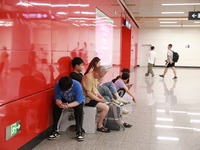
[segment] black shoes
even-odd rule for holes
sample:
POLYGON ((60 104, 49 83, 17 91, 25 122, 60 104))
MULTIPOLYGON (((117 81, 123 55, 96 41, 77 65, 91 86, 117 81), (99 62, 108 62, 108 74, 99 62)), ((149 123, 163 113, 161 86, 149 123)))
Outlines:
POLYGON ((158 75, 163 78, 165 77, 162 75, 158 75))
POLYGON ((76 135, 77 140, 80 141, 84 141, 84 138, 82 132, 77 132, 76 135))
POLYGON ((177 79, 177 76, 173 77, 175 78, 171 78, 173 79, 177 79))
POLYGON ((60 133, 57 131, 56 131, 52 133, 53 134, 48 137, 49 140, 53 140, 59 137, 60 137, 60 133))

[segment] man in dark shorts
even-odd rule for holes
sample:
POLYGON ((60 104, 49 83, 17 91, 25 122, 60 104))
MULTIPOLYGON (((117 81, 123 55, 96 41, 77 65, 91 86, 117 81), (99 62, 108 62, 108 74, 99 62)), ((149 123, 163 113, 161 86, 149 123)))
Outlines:
POLYGON ((106 133, 110 132, 110 130, 105 128, 103 125, 103 121, 108 112, 109 108, 106 101, 101 95, 98 91, 97 88, 98 83, 98 79, 102 78, 107 72, 105 68, 102 66, 100 66, 93 71, 88 73, 83 77, 82 81, 82 85, 84 93, 84 94, 86 97, 86 104, 84 105, 92 107, 96 107, 99 109, 101 109, 97 126, 97 131, 105 132, 106 133))
POLYGON ((170 44, 168 45, 167 58, 165 66, 164 73, 162 75, 158 75, 163 78, 164 78, 164 77, 167 72, 169 67, 171 67, 173 71, 174 75, 174 78, 172 79, 177 79, 176 71, 175 66, 175 62, 173 62, 172 58, 173 60, 173 51, 171 50, 172 46, 172 44, 170 44))

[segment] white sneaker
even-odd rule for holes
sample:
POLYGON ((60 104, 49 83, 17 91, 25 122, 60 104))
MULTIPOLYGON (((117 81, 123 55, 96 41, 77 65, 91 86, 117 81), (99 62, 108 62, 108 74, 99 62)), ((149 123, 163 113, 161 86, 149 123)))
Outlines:
POLYGON ((116 100, 117 101, 113 102, 120 106, 124 106, 124 103, 120 102, 116 100))
POLYGON ((125 104, 126 104, 130 103, 121 98, 117 98, 117 101, 121 102, 125 104))
POLYGON ((129 113, 130 111, 126 109, 123 107, 122 108, 122 113, 125 114, 129 113))

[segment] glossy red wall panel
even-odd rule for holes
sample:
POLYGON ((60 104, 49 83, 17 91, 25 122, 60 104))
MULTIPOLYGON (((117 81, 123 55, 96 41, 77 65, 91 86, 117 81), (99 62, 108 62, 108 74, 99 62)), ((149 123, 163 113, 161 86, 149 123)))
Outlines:
MULTIPOLYGON (((53 88, 54 84, 61 76, 68 75, 72 71, 71 64, 71 59, 77 56, 82 57, 87 65, 95 55, 95 32, 96 8, 98 8, 114 21, 113 32, 113 64, 120 65, 121 27, 121 14, 126 15, 116 1, 98 0, 35 0, 29 1, 9 0, 0 1, 0 31, 1 35, 0 40, 0 120, 1 127, 0 132, 0 146, 6 149, 17 149, 26 143, 40 133, 52 125, 52 120, 53 88), (5 142, 5 128, 18 120, 22 121, 21 132, 5 142)), ((120 72, 115 69, 110 69, 111 74, 120 72)), ((112 78, 109 74, 108 81, 112 78)), ((97 37, 97 41, 102 39, 97 37)))

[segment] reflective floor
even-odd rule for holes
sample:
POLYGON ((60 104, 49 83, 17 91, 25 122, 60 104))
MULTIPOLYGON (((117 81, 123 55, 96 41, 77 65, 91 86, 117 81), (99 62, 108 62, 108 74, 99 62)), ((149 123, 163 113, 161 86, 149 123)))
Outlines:
MULTIPOLYGON (((150 77, 146 78, 144 76, 146 69, 141 67, 131 73, 131 82, 135 84, 131 89, 137 99, 137 104, 132 103, 125 106, 131 112, 128 114, 124 114, 123 119, 127 122, 133 124, 132 128, 127 129, 124 131, 113 131, 110 133, 102 133, 97 131, 95 134, 85 134, 85 141, 81 142, 76 141, 75 137, 75 133, 71 127, 66 132, 62 132, 60 138, 53 141, 45 140, 35 147, 34 150, 108 150, 200 150, 200 83, 200 69, 192 69, 178 68, 177 73, 178 79, 173 81, 173 74, 170 68, 164 79, 158 76, 163 73, 164 68, 154 68, 155 78, 150 77)), ((124 99, 130 100, 129 96, 125 95, 124 99)))

